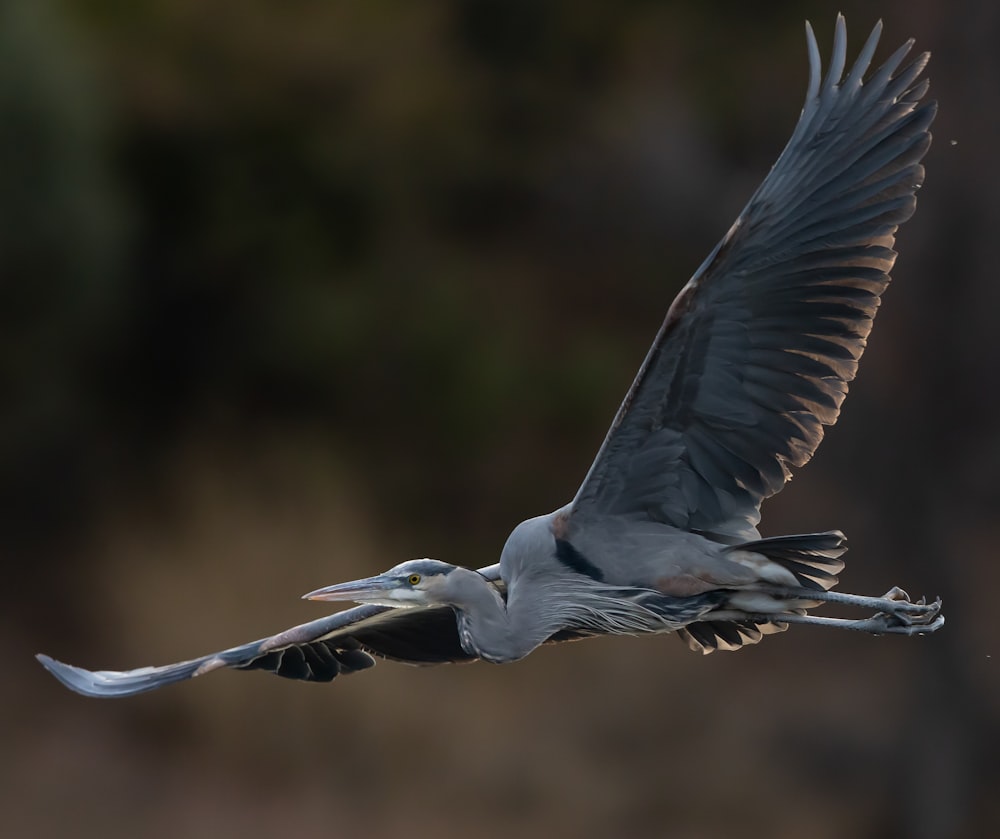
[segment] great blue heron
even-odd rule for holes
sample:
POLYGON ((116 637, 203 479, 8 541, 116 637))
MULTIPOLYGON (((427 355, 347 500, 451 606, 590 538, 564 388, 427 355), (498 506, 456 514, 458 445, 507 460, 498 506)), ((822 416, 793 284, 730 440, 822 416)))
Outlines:
POLYGON ((694 650, 736 649, 795 623, 908 635, 935 631, 944 624, 939 603, 912 602, 898 587, 879 598, 833 592, 846 544, 841 531, 761 538, 756 528, 761 501, 782 489, 793 467, 805 465, 838 415, 895 260, 894 233, 913 212, 936 106, 924 101, 926 52, 900 70, 913 42, 906 42, 864 83, 882 27, 875 27, 846 78, 846 25, 838 16, 830 68, 823 79, 813 29, 806 23, 810 76, 803 113, 785 150, 738 219, 677 296, 591 468, 571 504, 516 526, 495 565, 476 571, 429 559, 407 561, 376 577, 317 589, 305 598, 364 604, 239 647, 169 666, 93 672, 37 656, 54 676, 76 692, 101 697, 132 695, 220 668, 263 669, 294 680, 323 681, 372 666, 375 656, 421 664, 479 659, 499 663, 517 661, 544 643, 604 634, 677 632, 694 650), (806 610, 827 602, 864 608, 871 616, 861 619, 818 617, 806 610))

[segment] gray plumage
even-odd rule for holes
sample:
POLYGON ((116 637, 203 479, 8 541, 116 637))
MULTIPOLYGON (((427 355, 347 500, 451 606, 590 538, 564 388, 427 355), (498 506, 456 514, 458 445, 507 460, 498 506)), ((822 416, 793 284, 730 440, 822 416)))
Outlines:
POLYGON ((810 77, 803 113, 785 150, 736 222, 677 296, 574 501, 555 512, 518 524, 504 547, 499 564, 475 571, 428 559, 408 561, 376 577, 317 590, 311 600, 354 600, 362 605, 255 642, 179 664, 126 671, 89 671, 38 657, 61 682, 87 696, 127 696, 223 667, 266 670, 290 678, 321 682, 371 666, 374 656, 421 664, 480 659, 501 663, 517 660, 545 643, 602 634, 677 633, 695 650, 735 649, 798 622, 870 632, 912 634, 934 631, 944 623, 939 603, 911 602, 899 588, 877 598, 833 592, 846 543, 839 531, 762 539, 756 529, 762 501, 782 489, 793 468, 808 462, 838 413, 857 368, 894 260, 894 232, 913 213, 936 105, 925 101, 927 53, 902 66, 913 42, 906 42, 864 83, 882 28, 877 24, 846 77, 846 26, 838 16, 831 65, 823 78, 815 38, 807 23, 810 77), (819 617, 807 611, 825 601, 868 609, 873 615, 859 620, 819 617))

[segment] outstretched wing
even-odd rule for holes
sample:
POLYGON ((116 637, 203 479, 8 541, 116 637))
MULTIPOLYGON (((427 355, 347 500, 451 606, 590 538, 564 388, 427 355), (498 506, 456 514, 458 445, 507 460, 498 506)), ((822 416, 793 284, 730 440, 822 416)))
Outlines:
MULTIPOLYGON (((283 677, 307 681, 324 682, 371 667, 377 657, 424 665, 475 660, 461 647, 454 612, 448 607, 420 608, 394 608, 385 606, 363 605, 292 628, 263 639, 191 660, 158 667, 146 667, 125 671, 92 671, 59 662, 41 654, 36 657, 49 672, 67 687, 84 695, 103 698, 128 696, 148 691, 223 668, 247 670, 261 669, 283 677)), ((487 578, 500 585, 499 565, 479 570, 487 578)))
POLYGON ((929 82, 918 80, 930 56, 925 53, 900 70, 913 41, 900 47, 867 82, 863 82, 882 30, 877 24, 845 79, 846 26, 838 15, 831 65, 822 83, 819 53, 811 27, 806 24, 811 76, 804 109, 787 147, 733 226, 675 300, 573 504, 573 511, 639 515, 729 541, 755 538, 761 501, 779 491, 790 477, 790 468, 805 465, 821 442, 825 427, 835 422, 862 353, 896 254, 893 249, 896 228, 913 214, 936 104, 922 103, 929 82))

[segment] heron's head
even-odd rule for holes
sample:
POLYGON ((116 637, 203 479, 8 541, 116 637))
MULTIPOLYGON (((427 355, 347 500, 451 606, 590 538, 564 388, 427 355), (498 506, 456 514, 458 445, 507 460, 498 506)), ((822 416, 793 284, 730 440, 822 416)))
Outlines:
POLYGON ((399 607, 425 605, 447 605, 450 601, 448 590, 449 577, 457 566, 431 559, 415 559, 400 564, 380 575, 355 581, 325 587, 306 594, 303 599, 331 601, 349 601, 399 607))

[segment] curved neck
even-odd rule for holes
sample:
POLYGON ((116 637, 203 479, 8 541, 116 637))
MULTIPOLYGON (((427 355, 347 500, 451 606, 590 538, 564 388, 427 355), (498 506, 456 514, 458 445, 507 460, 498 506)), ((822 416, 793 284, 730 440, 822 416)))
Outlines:
POLYGON ((455 596, 451 605, 455 611, 461 643, 466 652, 495 663, 512 662, 524 657, 551 636, 560 627, 550 627, 547 623, 531 620, 528 611, 518 608, 518 603, 509 591, 506 604, 496 587, 476 572, 457 568, 454 573, 462 574, 460 595, 455 596))

